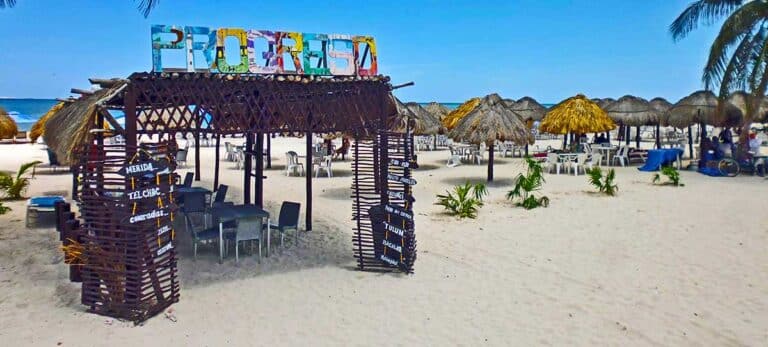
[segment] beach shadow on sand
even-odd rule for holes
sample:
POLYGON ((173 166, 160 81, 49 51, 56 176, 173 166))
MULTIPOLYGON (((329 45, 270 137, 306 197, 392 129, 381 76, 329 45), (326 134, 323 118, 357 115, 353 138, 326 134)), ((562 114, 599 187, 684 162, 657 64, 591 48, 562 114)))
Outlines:
POLYGON ((351 199, 352 191, 351 187, 340 187, 334 188, 322 189, 319 195, 322 198, 330 199, 335 200, 342 200, 342 201, 351 199))
POLYGON ((506 177, 500 178, 496 178, 491 182, 487 182, 487 177, 483 176, 484 177, 448 177, 439 181, 446 184, 451 186, 462 185, 468 182, 471 184, 482 183, 489 187, 505 187, 514 185, 514 179, 506 177))
POLYGON ((216 243, 198 246, 197 260, 194 259, 191 239, 182 226, 178 233, 178 271, 181 282, 187 287, 203 286, 215 283, 227 282, 323 267, 336 267, 344 269, 354 267, 355 261, 351 254, 348 234, 340 230, 337 222, 318 219, 313 222, 314 230, 308 233, 301 230, 299 244, 294 244, 293 231, 286 236, 284 247, 280 247, 279 233, 273 232, 272 237, 271 254, 266 258, 265 243, 262 251, 263 257, 259 260, 258 251, 251 252, 251 248, 241 243, 239 263, 235 261, 234 248, 230 245, 228 254, 220 265, 218 254, 218 248, 216 243))

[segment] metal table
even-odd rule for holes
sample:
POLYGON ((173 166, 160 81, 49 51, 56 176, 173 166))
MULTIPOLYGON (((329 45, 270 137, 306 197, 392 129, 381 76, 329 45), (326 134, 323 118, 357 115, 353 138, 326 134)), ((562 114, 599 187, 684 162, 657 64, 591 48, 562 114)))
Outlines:
POLYGON ((234 221, 245 218, 254 217, 261 217, 263 226, 263 219, 267 218, 267 245, 266 256, 269 257, 270 247, 270 240, 271 236, 270 227, 269 213, 261 208, 261 206, 253 205, 219 205, 212 208, 212 214, 219 218, 219 236, 220 258, 220 264, 223 260, 223 227, 224 223, 234 221))

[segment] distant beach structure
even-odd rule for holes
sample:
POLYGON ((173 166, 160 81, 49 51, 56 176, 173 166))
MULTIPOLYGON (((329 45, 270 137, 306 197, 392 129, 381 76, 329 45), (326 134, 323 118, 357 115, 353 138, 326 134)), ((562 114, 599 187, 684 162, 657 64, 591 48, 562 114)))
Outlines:
POLYGON ((52 107, 58 102, 53 99, 32 99, 20 98, 16 99, 12 98, 0 98, 0 107, 4 108, 14 120, 17 124, 20 131, 28 131, 35 122, 52 107))

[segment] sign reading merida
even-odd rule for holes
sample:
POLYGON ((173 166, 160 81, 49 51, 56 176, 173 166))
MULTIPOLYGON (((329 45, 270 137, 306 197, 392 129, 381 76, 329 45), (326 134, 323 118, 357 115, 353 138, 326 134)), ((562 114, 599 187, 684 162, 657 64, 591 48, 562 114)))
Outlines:
POLYGON ((138 177, 148 175, 153 175, 164 171, 168 169, 167 165, 161 162, 155 160, 149 159, 145 159, 128 164, 124 166, 119 170, 118 169, 118 173, 124 176, 133 177, 138 177))
POLYGON ((334 76, 373 76, 378 74, 376 44, 373 37, 357 35, 309 33, 285 31, 256 30, 230 27, 218 28, 191 26, 153 25, 151 29, 152 41, 153 72, 172 71, 253 74, 288 74, 334 76), (163 57, 172 55, 186 60, 185 66, 165 67, 163 57), (235 39, 239 45, 235 46, 224 45, 230 39, 235 39))

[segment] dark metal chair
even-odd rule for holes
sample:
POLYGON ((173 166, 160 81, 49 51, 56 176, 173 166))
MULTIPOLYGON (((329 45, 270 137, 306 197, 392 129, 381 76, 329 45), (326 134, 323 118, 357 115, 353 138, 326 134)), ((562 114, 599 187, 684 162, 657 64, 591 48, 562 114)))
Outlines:
POLYGON ((298 243, 299 237, 298 226, 300 211, 300 203, 284 201, 282 204, 277 225, 271 224, 269 227, 280 232, 281 240, 281 247, 283 244, 285 235, 287 230, 293 229, 295 232, 295 242, 298 243))
POLYGON ((194 179, 194 173, 190 172, 187 172, 184 179, 182 187, 191 187, 194 179))
POLYGON ((228 186, 223 184, 219 184, 218 190, 216 190, 214 199, 212 203, 213 204, 220 204, 225 202, 226 195, 228 190, 228 186))

